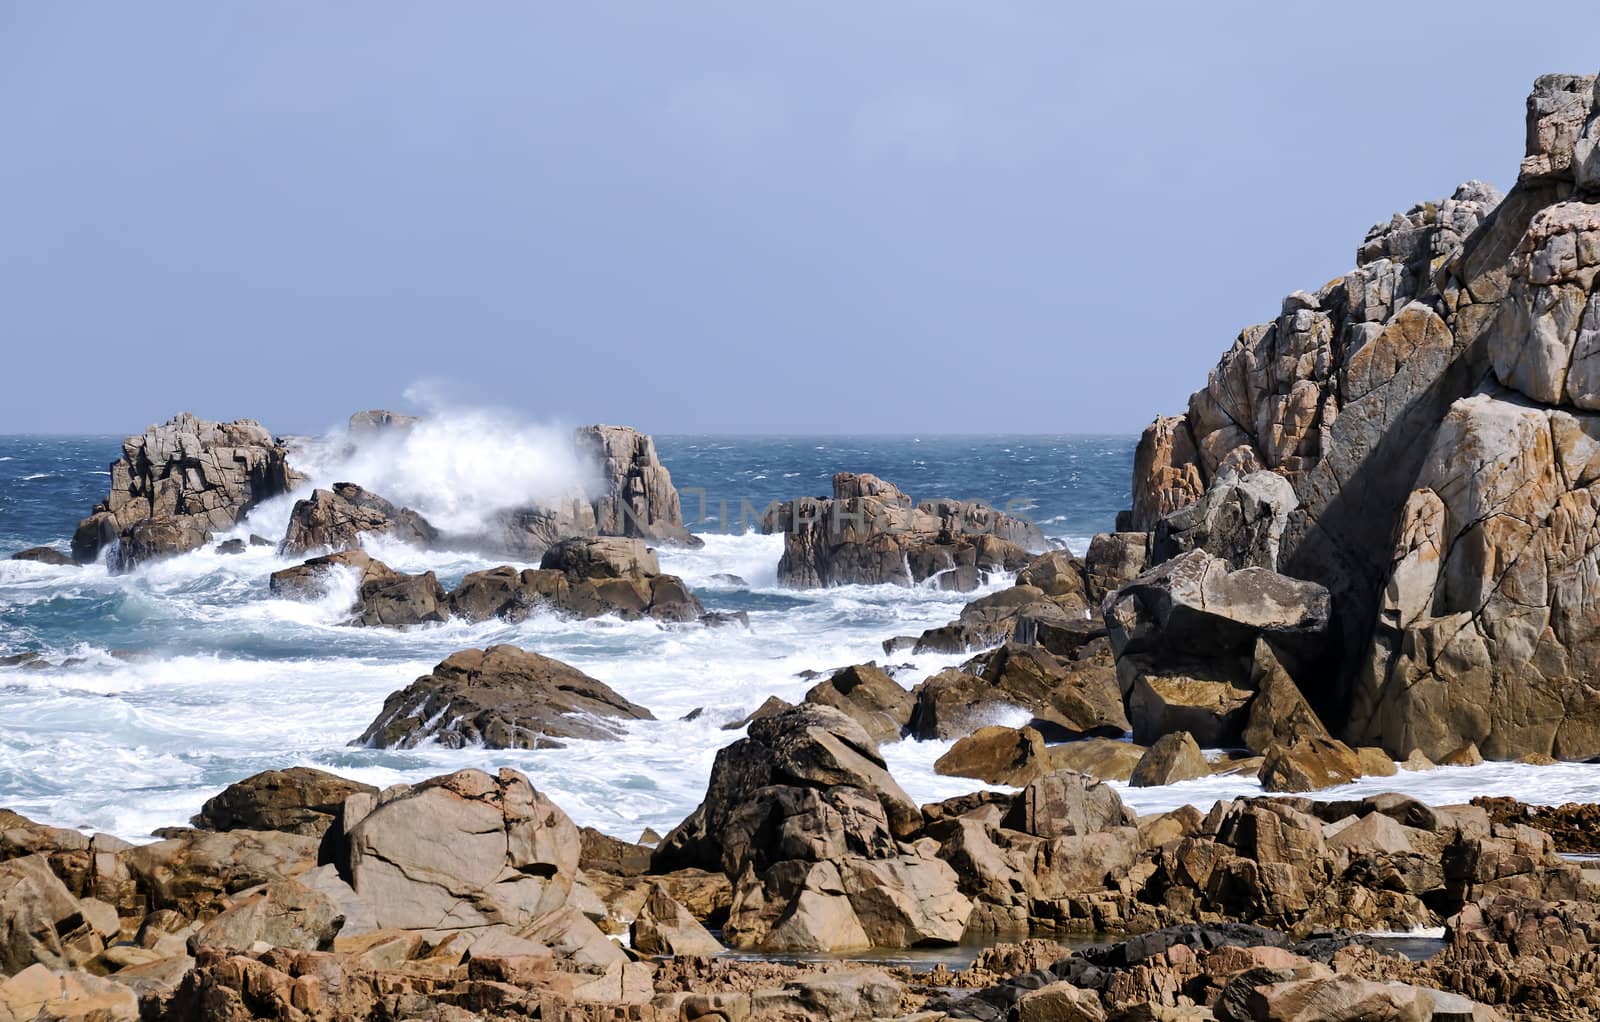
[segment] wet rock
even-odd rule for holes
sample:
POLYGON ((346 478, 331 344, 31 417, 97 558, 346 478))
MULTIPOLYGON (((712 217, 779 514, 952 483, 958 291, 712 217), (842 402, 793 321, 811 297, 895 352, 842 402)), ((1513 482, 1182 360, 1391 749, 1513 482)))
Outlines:
POLYGON ((354 744, 380 748, 410 748, 429 740, 454 748, 478 744, 491 748, 538 748, 559 746, 559 738, 614 739, 622 727, 612 721, 654 720, 649 711, 623 698, 602 683, 561 662, 509 645, 499 645, 480 650, 462 650, 439 664, 433 672, 390 696, 375 720, 354 744))
POLYGON ((914 690, 916 705, 909 727, 919 738, 956 738, 991 723, 997 715, 1012 707, 1032 713, 1034 726, 1060 737, 1093 735, 1118 736, 1129 730, 1114 672, 1108 664, 1059 658, 1038 647, 1009 643, 964 665, 960 670, 948 670, 926 680, 914 690))
POLYGON ((1101 738, 1092 738, 1049 747, 1048 754, 1053 769, 1068 770, 1086 775, 1098 780, 1130 780, 1133 771, 1145 753, 1147 747, 1131 742, 1101 738))
POLYGON ((419 417, 383 409, 374 409, 354 412, 348 420, 348 431, 352 436, 377 435, 393 432, 406 432, 420 421, 419 417))
POLYGON ((700 541, 685 529, 680 499, 667 469, 661 464, 651 437, 626 426, 593 425, 576 430, 576 444, 581 455, 596 465, 604 484, 603 495, 592 504, 595 527, 602 536, 628 537, 697 547, 700 541))
POLYGON ((521 570, 508 566, 468 574, 448 598, 452 614, 472 622, 498 618, 515 623, 542 609, 582 619, 609 614, 628 620, 649 618, 666 622, 688 622, 702 619, 706 613, 698 600, 677 576, 659 574, 655 554, 636 539, 609 538, 565 540, 548 550, 543 568, 521 570))
POLYGON ((52 547, 44 546, 35 546, 23 550, 11 555, 10 560, 27 561, 60 567, 71 566, 77 563, 70 557, 52 547))
POLYGON ((414 510, 396 507, 387 500, 353 483, 341 482, 328 489, 315 489, 309 497, 296 502, 291 512, 285 536, 279 548, 280 553, 293 556, 324 548, 334 551, 357 547, 364 533, 387 536, 426 549, 439 539, 438 531, 414 510))
POLYGON ((199 549, 213 532, 231 529, 259 502, 289 492, 304 481, 287 463, 287 450, 253 419, 222 423, 202 421, 185 412, 165 424, 124 440, 121 457, 112 463, 109 495, 77 526, 72 545, 74 559, 81 563, 96 560, 103 548, 120 541, 114 567, 125 571, 150 558, 199 549))

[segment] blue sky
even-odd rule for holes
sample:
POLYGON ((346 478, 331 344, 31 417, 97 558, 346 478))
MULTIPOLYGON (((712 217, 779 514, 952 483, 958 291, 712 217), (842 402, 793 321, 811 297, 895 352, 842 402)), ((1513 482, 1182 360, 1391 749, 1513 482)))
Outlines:
POLYGON ((1181 405, 1242 326, 1274 316, 1283 295, 1343 273, 1368 225, 1476 176, 1509 187, 1522 149, 1524 95, 1539 72, 1596 72, 1600 6, 1590 3, 1493 4, 1255 4, 877 3, 179 3, 0 4, 0 432, 126 432, 185 409, 210 417, 254 416, 280 432, 321 428, 364 406, 401 407, 414 387, 547 420, 627 422, 656 432, 1128 432, 1181 405))

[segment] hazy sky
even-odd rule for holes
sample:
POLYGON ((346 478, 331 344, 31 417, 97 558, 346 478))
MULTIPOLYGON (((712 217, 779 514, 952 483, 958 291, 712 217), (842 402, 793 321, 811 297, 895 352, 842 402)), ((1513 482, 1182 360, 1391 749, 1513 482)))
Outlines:
POLYGON ((1522 151, 1524 96, 1537 73, 1600 71, 1600 4, 1342 4, 805 3, 144 2, 0 4, 0 431, 124 432, 187 409, 208 417, 254 416, 280 432, 320 428, 363 406, 401 407, 412 384, 554 420, 627 422, 654 431, 854 432, 1129 431, 1181 405, 1242 326, 1276 315, 1282 296, 1345 272, 1368 225, 1475 176, 1509 187, 1522 151))

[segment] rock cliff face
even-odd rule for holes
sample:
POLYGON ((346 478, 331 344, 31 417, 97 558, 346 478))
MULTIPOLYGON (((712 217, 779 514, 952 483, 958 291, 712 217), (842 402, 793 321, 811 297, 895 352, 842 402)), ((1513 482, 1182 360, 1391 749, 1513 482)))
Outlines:
POLYGON ((73 540, 73 555, 80 563, 95 560, 104 548, 118 543, 117 567, 125 569, 151 557, 185 552, 202 546, 212 532, 232 528, 255 504, 300 486, 304 479, 288 465, 286 448, 254 419, 220 423, 204 421, 184 412, 170 421, 124 441, 122 456, 110 466, 112 478, 109 494, 77 528, 73 540))
POLYGON ((763 516, 763 532, 783 534, 786 546, 778 570, 779 583, 801 589, 848 584, 914 584, 937 576, 943 588, 961 590, 976 589, 991 570, 1018 571, 1030 561, 1030 551, 1043 550, 1046 541, 1035 525, 983 505, 953 500, 926 501, 914 506, 910 497, 893 484, 872 475, 843 472, 833 476, 833 498, 804 498, 775 505, 763 516))
POLYGON ((1528 105, 1527 151, 1517 183, 1503 199, 1489 186, 1471 181, 1442 202, 1421 204, 1372 229, 1357 251, 1357 268, 1315 292, 1289 295, 1275 321, 1245 329, 1180 416, 1158 419, 1140 439, 1133 483, 1132 526, 1153 532, 1157 560, 1191 548, 1326 586, 1338 637, 1326 680, 1296 677, 1332 729, 1359 744, 1378 743, 1401 758, 1416 749, 1437 758, 1473 741, 1491 758, 1543 754, 1576 760, 1600 754, 1600 614, 1591 595, 1600 576, 1600 357, 1600 155, 1600 107, 1593 76, 1553 75, 1538 79, 1528 105), (1261 471, 1276 473, 1293 489, 1262 485, 1261 471))

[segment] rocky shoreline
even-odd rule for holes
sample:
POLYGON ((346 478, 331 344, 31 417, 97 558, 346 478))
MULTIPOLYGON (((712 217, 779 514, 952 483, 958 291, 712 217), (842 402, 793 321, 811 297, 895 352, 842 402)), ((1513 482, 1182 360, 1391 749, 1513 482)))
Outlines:
MULTIPOLYGON (((1181 415, 1156 419, 1138 443, 1129 509, 1077 559, 1024 519, 971 501, 913 498, 876 475, 839 471, 828 496, 775 503, 761 528, 783 536, 783 586, 922 585, 963 593, 1015 577, 922 634, 886 637, 882 649, 969 657, 907 688, 876 662, 826 670, 797 706, 769 699, 716 756, 702 803, 669 833, 629 840, 582 828, 516 770, 464 770, 381 790, 301 765, 241 779, 150 845, 46 826, 0 810, 0 1020, 686 1019, 1327 1020, 1600 1019, 1600 886, 1595 805, 1530 806, 1502 798, 1433 806, 1397 793, 1342 800, 1319 793, 1357 779, 1504 759, 1543 765, 1599 758, 1600 379, 1588 373, 1600 339, 1600 93, 1594 76, 1550 75, 1534 84, 1519 180, 1505 196, 1477 181, 1371 229, 1351 271, 1240 334, 1181 415), (969 794, 919 806, 892 776, 882 746, 931 738, 951 742, 935 769, 975 781, 969 794), (1117 791, 1231 773, 1254 776, 1265 795, 1137 815, 1117 791), (984 943, 969 968, 879 967, 852 955, 984 943), (1416 962, 1362 935, 1442 931, 1439 952, 1416 962)), ((263 503, 306 491, 291 444, 250 420, 213 424, 186 414, 125 441, 106 496, 73 532, 70 557, 48 546, 14 556, 59 567, 102 560, 115 573, 212 546, 223 555, 259 542, 305 562, 273 572, 264 589, 281 600, 350 599, 345 625, 396 630, 553 615, 643 621, 667 629, 746 623, 708 613, 683 579, 661 571, 657 547, 697 544, 651 437, 623 426, 585 426, 570 441, 594 483, 495 511, 482 529, 452 532, 352 480, 298 498, 283 536, 220 539, 263 503), (445 587, 432 572, 397 572, 364 548, 368 541, 483 552, 508 562, 445 587)), ((559 750, 565 741, 605 741, 653 713, 569 664, 506 643, 456 651, 389 699, 353 745, 559 750)), ((372 410, 351 417, 348 443, 382 442, 418 427, 408 416, 372 410)), ((25 651, 0 666, 49 670, 25 651)))

